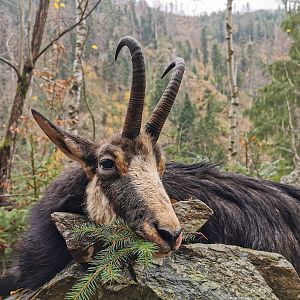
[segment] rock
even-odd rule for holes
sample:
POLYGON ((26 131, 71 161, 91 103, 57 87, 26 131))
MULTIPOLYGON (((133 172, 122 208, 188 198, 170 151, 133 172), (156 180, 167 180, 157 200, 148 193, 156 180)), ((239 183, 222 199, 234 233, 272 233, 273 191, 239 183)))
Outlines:
MULTIPOLYGON (((159 300, 200 299, 211 300, 254 299, 269 300, 277 299, 284 300, 293 300, 300 299, 300 281, 293 267, 280 254, 270 253, 240 248, 241 247, 215 244, 211 245, 202 244, 184 245, 177 251, 164 259, 162 263, 154 263, 152 267, 146 269, 139 266, 133 266, 136 281, 128 274, 124 276, 122 284, 99 287, 98 294, 94 299, 117 300, 136 300, 140 299, 159 300)), ((50 300, 63 299, 67 290, 72 287, 74 281, 83 275, 82 267, 75 263, 59 274, 39 291, 36 299, 50 300)))
POLYGON ((197 231, 206 223, 209 218, 213 213, 212 209, 209 208, 206 204, 201 201, 197 199, 190 199, 192 200, 178 202, 173 205, 174 210, 179 220, 184 232, 193 233, 197 231))
POLYGON ((280 299, 300 299, 300 280, 294 268, 283 256, 279 254, 261 251, 257 251, 250 249, 241 248, 237 248, 238 251, 242 251, 246 256, 249 261, 254 265, 264 278, 266 282, 272 289, 276 295, 280 299))
POLYGON ((293 185, 299 188, 300 186, 300 165, 296 167, 294 171, 287 175, 282 177, 280 181, 281 183, 293 185))
POLYGON ((24 300, 37 299, 35 300, 44 299, 54 299, 52 300, 59 299, 64 299, 64 297, 77 280, 84 275, 84 270, 82 266, 75 262, 65 268, 62 272, 58 274, 51 280, 41 288, 35 291, 24 290, 17 294, 6 299, 7 300, 15 300, 20 299, 24 300))
POLYGON ((156 265, 147 271, 143 270, 136 270, 138 282, 143 286, 147 286, 161 299, 174 299, 172 300, 187 299, 222 300, 231 299, 278 299, 256 268, 248 261, 232 253, 232 248, 215 245, 194 244, 185 246, 164 261, 163 265, 156 265))
POLYGON ((74 230, 75 227, 89 222, 89 220, 84 216, 79 215, 70 213, 60 212, 52 213, 51 217, 57 228, 65 240, 69 251, 77 262, 87 262, 91 261, 92 256, 101 248, 101 242, 93 236, 87 236, 83 239, 78 239, 75 237, 74 230))
MULTIPOLYGON (((300 279, 291 264, 282 256, 278 254, 241 248, 242 247, 217 244, 195 244, 191 245, 182 245, 179 250, 159 260, 155 260, 152 266, 146 269, 136 264, 129 270, 125 270, 121 283, 109 285, 99 286, 97 293, 93 299, 118 300, 165 300, 190 299, 221 300, 244 299, 293 300, 300 299, 300 279)), ((92 236, 86 237, 79 242, 75 239, 72 230, 75 226, 88 222, 84 217, 66 213, 53 213, 52 218, 65 240, 68 248, 76 259, 80 261, 86 261, 87 254, 91 253, 97 246, 98 241, 92 236)), ((77 279, 84 275, 84 268, 78 263, 74 262, 35 293, 23 292, 20 298, 25 300, 30 299, 56 300, 64 298, 67 292, 73 285, 77 279)), ((176 203, 174 209, 185 231, 194 232, 200 229, 213 212, 198 200, 191 200, 186 202, 176 203)))

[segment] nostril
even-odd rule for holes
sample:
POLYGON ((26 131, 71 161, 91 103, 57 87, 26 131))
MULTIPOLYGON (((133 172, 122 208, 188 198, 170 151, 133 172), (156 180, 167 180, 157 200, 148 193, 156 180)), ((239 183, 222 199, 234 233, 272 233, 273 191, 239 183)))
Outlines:
POLYGON ((162 239, 166 241, 172 248, 175 246, 177 240, 180 235, 182 230, 181 229, 175 232, 172 232, 168 230, 160 228, 157 226, 155 226, 158 232, 162 239))

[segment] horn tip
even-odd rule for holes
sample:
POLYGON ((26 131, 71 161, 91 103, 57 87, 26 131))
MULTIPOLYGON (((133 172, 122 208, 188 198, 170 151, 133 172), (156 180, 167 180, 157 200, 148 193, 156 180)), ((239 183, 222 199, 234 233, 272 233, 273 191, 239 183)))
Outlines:
POLYGON ((54 125, 42 114, 34 109, 31 109, 32 114, 35 120, 40 127, 43 128, 43 124, 48 123, 46 124, 50 124, 52 126, 54 125))
POLYGON ((41 113, 34 109, 31 109, 31 112, 35 120, 38 120, 36 119, 40 118, 44 119, 44 117, 41 113))
POLYGON ((32 107, 31 112, 33 115, 35 114, 38 114, 38 112, 34 109, 32 107))
POLYGON ((179 65, 183 66, 184 69, 185 63, 184 59, 180 57, 176 57, 173 62, 171 62, 169 66, 166 69, 162 75, 161 78, 162 79, 168 74, 170 70, 172 70, 175 66, 179 66, 179 65))
POLYGON ((175 59, 165 70, 162 75, 161 78, 162 80, 165 76, 166 75, 167 75, 171 69, 172 70, 175 66, 175 59))
POLYGON ((114 61, 117 61, 119 54, 123 46, 119 43, 116 50, 114 59, 116 60, 114 61))
POLYGON ((120 52, 122 48, 126 45, 133 44, 131 45, 137 44, 138 46, 138 43, 133 37, 129 36, 125 36, 121 38, 117 46, 116 52, 115 55, 115 61, 116 61, 120 52))

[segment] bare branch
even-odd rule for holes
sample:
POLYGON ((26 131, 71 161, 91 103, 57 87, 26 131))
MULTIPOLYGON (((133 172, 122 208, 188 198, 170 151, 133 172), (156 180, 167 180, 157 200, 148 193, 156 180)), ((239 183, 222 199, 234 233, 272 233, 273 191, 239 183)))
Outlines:
POLYGON ((287 66, 286 67, 286 63, 285 61, 284 66, 285 74, 289 84, 293 90, 296 96, 297 94, 299 97, 299 92, 296 88, 291 79, 288 73, 287 66))
POLYGON ((19 81, 21 78, 21 76, 17 67, 12 63, 5 59, 1 57, 0 56, 0 61, 1 61, 9 66, 16 72, 18 79, 19 81))
POLYGON ((32 9, 32 0, 29 0, 28 9, 27 27, 27 44, 28 56, 30 64, 31 66, 32 64, 32 52, 30 50, 31 40, 30 35, 31 37, 31 27, 32 9))
MULTIPOLYGON (((88 110, 91 117, 92 123, 92 140, 95 141, 95 135, 96 131, 95 124, 95 118, 93 114, 92 110, 90 106, 90 104, 87 98, 86 91, 85 73, 84 70, 83 66, 81 63, 82 78, 83 96, 83 98, 86 104, 88 110)), ((87 28, 87 33, 86 38, 84 42, 84 46, 85 45, 88 38, 90 32, 90 28, 88 26, 87 28)), ((83 55, 83 52, 82 53, 83 55)))
POLYGON ((19 0, 19 17, 20 21, 19 28, 19 39, 20 37, 19 46, 19 58, 18 65, 21 66, 23 65, 23 52, 24 34, 24 25, 23 27, 24 19, 24 7, 23 0, 19 0))
POLYGON ((12 1, 5 0, 1 0, 3 1, 14 8, 16 8, 18 7, 14 4, 10 2, 12 1))
POLYGON ((52 80, 48 78, 45 76, 39 76, 38 78, 42 79, 49 83, 53 86, 56 86, 61 89, 65 90, 66 88, 66 87, 58 83, 54 80, 52 80))
POLYGON ((85 14, 87 7, 87 5, 83 10, 82 15, 79 21, 74 24, 62 32, 46 46, 40 52, 34 59, 34 63, 36 62, 38 58, 42 55, 57 41, 67 33, 71 31, 77 27, 80 23, 89 17, 92 13, 98 6, 101 2, 103 0, 98 0, 91 10, 86 14, 85 14))
POLYGON ((296 139, 294 133, 295 130, 294 129, 292 118, 291 108, 289 102, 287 98, 286 97, 286 102, 288 111, 289 119, 289 125, 291 130, 291 134, 292 144, 294 155, 294 163, 296 167, 297 165, 297 164, 300 160, 300 156, 299 156, 297 148, 297 144, 296 139))

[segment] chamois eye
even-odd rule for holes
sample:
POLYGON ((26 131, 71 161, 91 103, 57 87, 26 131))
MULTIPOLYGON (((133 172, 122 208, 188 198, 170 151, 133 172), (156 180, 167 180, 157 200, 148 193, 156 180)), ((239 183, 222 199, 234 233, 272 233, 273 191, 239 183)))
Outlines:
POLYGON ((100 161, 99 166, 103 169, 111 169, 115 167, 115 162, 113 160, 109 159, 104 159, 100 161))

